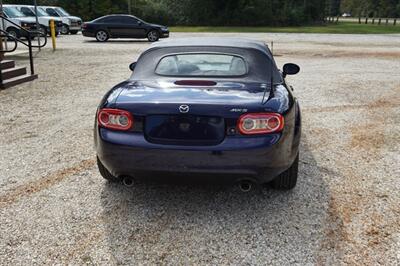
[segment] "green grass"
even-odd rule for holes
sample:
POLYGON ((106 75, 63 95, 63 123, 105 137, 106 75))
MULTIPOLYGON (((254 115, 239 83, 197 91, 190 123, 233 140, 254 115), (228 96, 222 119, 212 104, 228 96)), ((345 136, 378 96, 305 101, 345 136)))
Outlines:
POLYGON ((173 32, 271 32, 294 33, 322 33, 345 34, 393 34, 400 33, 400 25, 395 26, 391 25, 386 26, 384 25, 360 24, 352 22, 340 22, 337 24, 330 24, 322 26, 310 26, 288 27, 224 27, 216 26, 218 27, 204 26, 197 27, 185 26, 180 26, 172 27, 169 29, 173 32))

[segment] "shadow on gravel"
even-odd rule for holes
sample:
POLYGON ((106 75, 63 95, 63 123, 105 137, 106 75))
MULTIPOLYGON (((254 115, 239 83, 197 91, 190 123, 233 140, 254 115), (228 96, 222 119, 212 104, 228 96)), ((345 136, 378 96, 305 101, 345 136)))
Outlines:
POLYGON ((103 221, 110 254, 117 263, 131 263, 140 261, 153 262, 165 262, 187 264, 219 262, 232 263, 307 263, 317 262, 315 257, 325 233, 324 226, 329 199, 329 189, 323 177, 327 170, 321 170, 308 147, 305 136, 301 148, 300 176, 298 186, 291 192, 276 191, 266 187, 244 194, 231 187, 215 186, 187 186, 172 184, 140 184, 130 190, 118 184, 106 184, 102 192, 103 221))

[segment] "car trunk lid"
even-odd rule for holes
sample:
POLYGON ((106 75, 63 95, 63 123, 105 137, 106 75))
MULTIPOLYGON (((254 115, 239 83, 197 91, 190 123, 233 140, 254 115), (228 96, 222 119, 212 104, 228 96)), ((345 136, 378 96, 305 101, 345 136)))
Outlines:
POLYGON ((265 89, 265 84, 253 83, 224 82, 183 80, 152 82, 128 82, 118 97, 116 104, 118 108, 130 111, 133 115, 142 117, 144 134, 149 142, 171 145, 215 145, 223 141, 227 133, 236 128, 236 120, 243 112, 262 112, 261 100, 265 89))

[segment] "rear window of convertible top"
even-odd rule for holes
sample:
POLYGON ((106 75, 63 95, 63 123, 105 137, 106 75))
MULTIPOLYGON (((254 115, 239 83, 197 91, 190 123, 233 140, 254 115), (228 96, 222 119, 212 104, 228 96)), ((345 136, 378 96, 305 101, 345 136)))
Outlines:
POLYGON ((194 76, 198 77, 205 76, 203 77, 212 76, 241 76, 247 74, 247 65, 243 58, 235 55, 208 53, 192 53, 188 54, 176 54, 163 57, 159 62, 154 73, 161 75, 168 76, 187 76, 189 77, 194 76))

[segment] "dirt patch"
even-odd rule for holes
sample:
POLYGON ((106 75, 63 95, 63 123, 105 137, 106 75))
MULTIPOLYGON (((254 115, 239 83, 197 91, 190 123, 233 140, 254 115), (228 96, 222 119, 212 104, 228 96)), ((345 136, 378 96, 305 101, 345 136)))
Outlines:
POLYGON ((351 141, 350 145, 352 149, 360 151, 361 149, 370 153, 376 153, 382 148, 385 143, 385 136, 382 131, 382 124, 378 122, 379 123, 372 123, 361 125, 356 126, 351 128, 351 141))
POLYGON ((326 237, 322 243, 321 250, 328 251, 332 252, 331 255, 336 254, 332 257, 329 257, 322 255, 317 259, 318 265, 332 264, 333 261, 339 261, 343 260, 344 253, 343 255, 344 250, 343 243, 349 241, 349 237, 346 231, 344 223, 338 210, 337 203, 334 198, 331 197, 329 202, 328 213, 326 223, 330 225, 327 229, 325 233, 326 237))
POLYGON ((84 160, 79 163, 71 167, 60 170, 54 173, 52 173, 35 181, 33 181, 17 187, 11 190, 0 196, 0 208, 3 208, 17 201, 22 197, 31 195, 31 194, 39 192, 52 186, 60 182, 69 176, 76 174, 85 170, 89 169, 95 165, 95 160, 84 160))
POLYGON ((322 107, 315 107, 303 108, 303 111, 316 113, 314 112, 328 112, 349 111, 355 110, 372 109, 392 108, 400 106, 400 104, 398 103, 386 100, 380 100, 369 104, 355 105, 341 105, 322 107))
MULTIPOLYGON (((388 199, 377 191, 375 181, 370 176, 369 172, 364 173, 362 165, 369 163, 378 164, 383 157, 382 152, 386 146, 387 136, 383 130, 388 122, 387 114, 375 110, 387 107, 397 107, 398 105, 391 101, 396 98, 387 96, 362 106, 365 111, 365 120, 350 127, 351 138, 348 144, 348 152, 353 153, 352 157, 357 159, 353 161, 346 161, 340 157, 334 164, 341 171, 337 174, 340 176, 333 187, 328 209, 326 237, 322 243, 319 264, 332 264, 338 260, 348 264, 368 264, 387 263, 387 256, 385 256, 390 245, 389 237, 400 230, 400 224, 390 215, 385 217, 381 214, 383 210, 378 206, 385 206, 385 210, 390 213, 396 206, 396 202, 388 199)), ((393 143, 391 137, 388 142, 393 143)), ((347 106, 352 109, 355 106, 347 106)))

